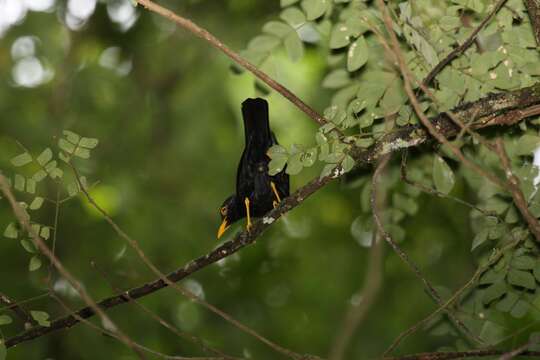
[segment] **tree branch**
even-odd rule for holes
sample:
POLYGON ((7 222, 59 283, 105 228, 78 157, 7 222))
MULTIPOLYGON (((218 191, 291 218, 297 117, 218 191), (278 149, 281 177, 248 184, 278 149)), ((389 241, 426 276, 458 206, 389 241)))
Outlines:
POLYGON ((201 38, 209 43, 214 47, 221 51, 236 63, 243 67, 252 73, 258 78, 286 98, 312 119, 322 126, 328 123, 326 119, 305 103, 284 86, 253 65, 247 60, 229 48, 211 33, 188 19, 176 14, 170 10, 155 3, 150 0, 135 0, 141 5, 147 9, 164 17, 174 22, 186 30, 201 38))
MULTIPOLYGON (((505 354, 505 350, 470 350, 472 351, 454 352, 441 352, 421 353, 402 356, 394 357, 384 357, 383 360, 444 360, 461 359, 469 357, 480 357, 495 356, 505 354)), ((519 355, 528 356, 540 356, 540 351, 524 351, 519 355)))
POLYGON ((5 306, 9 309, 13 311, 13 313, 19 317, 19 319, 23 321, 25 328, 37 325, 37 321, 32 318, 24 308, 15 301, 5 294, 0 291, 0 304, 5 306))
MULTIPOLYGON (((422 82, 424 86, 428 86, 438 74, 441 71, 456 58, 468 49, 474 42, 478 34, 492 19, 501 8, 507 0, 499 0, 492 10, 483 20, 473 31, 469 37, 460 45, 453 50, 440 62, 430 71, 426 77, 422 82)), ((535 0, 528 0, 533 1, 535 0)))
POLYGON ((531 24, 535 37, 537 43, 540 47, 540 2, 537 0, 524 0, 525 5, 526 5, 531 24))
MULTIPOLYGON (((526 118, 540 113, 540 83, 533 86, 505 93, 491 94, 472 103, 462 105, 452 110, 457 117, 474 123, 472 128, 479 129, 487 127, 512 125, 526 118)), ((193 260, 184 266, 168 274, 167 278, 172 282, 176 282, 236 252, 242 248, 253 243, 258 237, 265 230, 282 215, 297 206, 308 197, 335 178, 339 177, 339 173, 335 171, 329 177, 317 178, 298 190, 288 198, 283 200, 279 206, 257 221, 250 233, 243 232, 238 234, 234 239, 227 242, 205 255, 193 260)), ((419 125, 405 127, 383 137, 371 147, 365 150, 355 149, 350 153, 357 162, 358 166, 365 166, 373 163, 383 155, 406 148, 417 146, 426 142, 431 139, 428 133, 419 125)), ((100 308, 107 309, 153 293, 168 286, 161 278, 122 293, 106 298, 98 303, 100 308)), ((52 321, 50 327, 36 327, 8 339, 5 344, 8 348, 58 330, 70 327, 78 323, 77 319, 71 315, 52 321)), ((438 131, 448 138, 457 135, 460 129, 449 117, 446 113, 442 113, 429 120, 438 131)), ((84 319, 96 315, 90 307, 79 309, 76 314, 84 319)))

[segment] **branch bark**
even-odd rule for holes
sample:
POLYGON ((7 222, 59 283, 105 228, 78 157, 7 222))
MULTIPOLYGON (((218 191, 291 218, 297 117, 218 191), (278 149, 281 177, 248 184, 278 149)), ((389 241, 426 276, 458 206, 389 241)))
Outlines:
MULTIPOLYGON (((484 357, 502 355, 506 353, 504 350, 471 350, 473 351, 455 352, 441 352, 421 353, 402 356, 394 357, 384 357, 383 360, 444 360, 461 359, 471 357, 484 357)), ((519 355, 528 356, 540 356, 540 351, 524 351, 519 355)))

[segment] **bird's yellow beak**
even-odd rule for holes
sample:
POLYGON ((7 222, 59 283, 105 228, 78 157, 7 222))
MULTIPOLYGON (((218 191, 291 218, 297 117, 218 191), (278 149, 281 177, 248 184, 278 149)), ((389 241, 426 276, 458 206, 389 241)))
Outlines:
POLYGON ((219 239, 228 228, 230 225, 228 224, 226 219, 224 219, 219 228, 217 234, 217 238, 219 239))

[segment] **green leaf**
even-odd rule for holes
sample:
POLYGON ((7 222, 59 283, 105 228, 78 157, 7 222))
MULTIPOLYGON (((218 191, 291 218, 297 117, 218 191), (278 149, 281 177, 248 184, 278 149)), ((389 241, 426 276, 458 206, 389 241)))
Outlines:
POLYGON ((42 205, 44 201, 45 200, 41 197, 35 197, 29 207, 31 211, 32 210, 36 210, 39 209, 42 205))
POLYGON ((322 178, 330 175, 336 166, 335 164, 329 164, 325 165, 320 175, 320 178, 322 178))
POLYGON ((43 226, 40 231, 40 237, 46 240, 48 240, 50 236, 50 228, 46 226, 43 226))
POLYGON ((302 0, 301 5, 305 12, 307 16, 307 20, 311 21, 317 19, 325 13, 328 4, 328 0, 302 0))
POLYGON ((29 264, 29 271, 35 271, 39 269, 41 267, 42 263, 40 258, 36 255, 31 258, 29 264))
POLYGON ((30 311, 30 315, 31 315, 33 319, 37 321, 39 325, 46 327, 50 327, 49 314, 43 311, 30 311))
POLYGON ((347 69, 350 73, 359 69, 367 62, 368 58, 369 51, 364 36, 362 36, 349 46, 347 57, 347 69))
POLYGON ((303 153, 299 152, 291 156, 288 160, 287 164, 286 173, 290 175, 295 175, 301 172, 302 168, 303 170, 302 157, 303 153))
POLYGON ((513 285, 523 287, 529 289, 536 289, 536 284, 535 280, 533 276, 530 272, 521 270, 511 269, 508 274, 508 282, 513 285))
POLYGON ((89 149, 93 149, 98 145, 99 141, 98 139, 94 138, 92 138, 82 137, 79 143, 79 146, 89 149))
POLYGON ((518 295, 511 291, 510 291, 506 293, 506 295, 496 304, 496 309, 502 312, 507 312, 511 311, 511 310, 519 299, 518 295))
POLYGON ((416 202, 413 198, 397 193, 394 193, 392 197, 392 205, 398 209, 402 210, 411 216, 416 214, 419 208, 418 204, 416 202))
POLYGON ((15 223, 11 222, 13 223, 8 224, 4 232, 4 236, 7 238, 9 238, 16 239, 18 236, 18 230, 15 224, 15 223))
POLYGON ((36 253, 36 249, 34 243, 27 239, 24 239, 20 241, 21 245, 27 252, 32 253, 36 253))
POLYGON ((0 315, 0 326, 2 325, 6 325, 12 323, 12 318, 10 316, 6 315, 0 315))
POLYGON ((350 27, 343 23, 336 23, 332 29, 330 37, 330 41, 329 44, 331 49, 338 49, 346 46, 350 43, 351 31, 350 27))
POLYGON ((537 262, 533 271, 533 274, 537 281, 540 282, 540 261, 538 262, 537 262))
POLYGON ((532 155, 534 151, 539 147, 540 143, 540 137, 535 135, 525 134, 519 138, 515 151, 516 155, 532 155))
POLYGON ((78 195, 79 189, 78 185, 75 181, 70 183, 67 186, 67 191, 69 196, 71 197, 76 195, 77 193, 78 195))
POLYGON ((290 7, 292 8, 288 8, 281 12, 280 17, 282 19, 295 29, 301 26, 306 22, 306 18, 303 12, 297 8, 295 7, 290 7))
POLYGON ((529 304, 525 301, 520 299, 514 306, 511 311, 510 313, 513 317, 517 318, 521 318, 526 315, 530 308, 529 304))
POLYGON ((485 304, 489 304, 490 303, 494 300, 499 298, 504 294, 507 292, 507 287, 505 282, 501 281, 496 283, 495 283, 490 286, 484 290, 482 298, 482 302, 485 304))
POLYGON ((32 180, 36 181, 34 182, 39 182, 44 179, 47 175, 47 174, 44 170, 40 169, 32 176, 32 180))
POLYGON ((86 159, 90 158, 90 151, 87 149, 82 148, 78 147, 79 148, 76 148, 74 155, 81 158, 86 159))
POLYGON ((342 168, 345 173, 348 172, 353 169, 354 166, 356 162, 355 161, 351 156, 347 154, 341 163, 342 168))
POLYGON ((24 152, 24 153, 14 157, 10 160, 13 165, 17 167, 20 167, 25 165, 31 162, 32 161, 32 157, 31 156, 28 152, 24 152))
POLYGON ((60 138, 58 144, 59 148, 66 152, 70 154, 72 154, 75 149, 76 149, 76 145, 72 144, 72 143, 65 140, 66 139, 60 138))
MULTIPOLYGON (((347 71, 343 69, 336 69, 331 72, 323 79, 322 86, 326 88, 334 89, 337 88, 341 88, 349 84, 351 80, 347 71)), ((328 116, 327 118, 331 120, 328 116)), ((336 108, 337 110, 337 105, 336 108)))
POLYGON ((454 173, 441 156, 435 155, 433 165, 433 179, 436 189, 440 192, 444 194, 448 194, 452 189, 455 183, 454 173))
POLYGON ((511 265, 513 268, 521 270, 529 270, 534 269, 536 264, 536 260, 532 257, 530 256, 525 255, 521 256, 515 257, 512 260, 511 265))
POLYGON ((307 150, 302 154, 301 161, 303 166, 306 167, 311 167, 315 162, 317 158, 317 152, 318 152, 316 147, 307 150))
POLYGON ((26 180, 26 192, 30 194, 34 194, 36 190, 36 182, 34 179, 30 178, 26 180))
POLYGON ((292 62, 296 62, 300 60, 303 56, 304 52, 304 48, 303 44, 298 35, 296 31, 294 31, 287 35, 284 41, 284 45, 288 55, 292 62))
POLYGON ((25 187, 25 178, 21 175, 20 174, 16 174, 15 176, 14 183, 14 188, 19 191, 24 191, 25 187))
POLYGON ((50 148, 46 148, 36 159, 39 164, 43 166, 51 160, 53 156, 52 150, 50 148))
POLYGON ((498 342, 504 338, 505 332, 505 328, 493 322, 489 321, 485 321, 483 325, 479 336, 489 344, 493 344, 498 342))
POLYGON ((471 251, 473 251, 485 242, 488 238, 489 230, 488 228, 485 228, 476 234, 473 240, 471 248, 471 251))
POLYGON ((292 27, 287 24, 280 21, 270 21, 263 26, 263 30, 265 33, 273 35, 278 37, 283 38, 295 30, 292 27))
POLYGON ((75 145, 79 143, 80 139, 80 136, 77 134, 73 132, 68 130, 64 130, 63 133, 66 137, 69 142, 75 145))
POLYGON ((252 39, 248 44, 248 48, 260 52, 267 52, 272 50, 280 44, 280 39, 274 36, 268 35, 259 35, 252 39))

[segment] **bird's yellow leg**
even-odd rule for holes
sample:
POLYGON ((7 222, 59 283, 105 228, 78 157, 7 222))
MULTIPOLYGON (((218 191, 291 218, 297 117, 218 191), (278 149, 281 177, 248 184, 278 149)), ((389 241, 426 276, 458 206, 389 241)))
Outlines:
POLYGON ((247 222, 246 229, 248 232, 250 231, 252 226, 250 212, 250 201, 248 197, 246 197, 244 202, 245 202, 246 211, 247 217, 247 222))
POLYGON ((274 182, 272 181, 270 181, 270 185, 273 192, 277 200, 278 201, 274 200, 273 203, 273 207, 276 208, 277 206, 281 201, 281 199, 278 192, 274 182))

